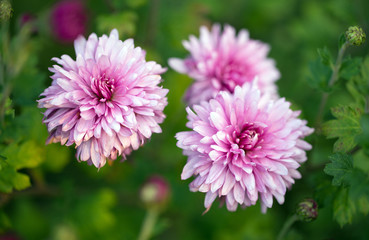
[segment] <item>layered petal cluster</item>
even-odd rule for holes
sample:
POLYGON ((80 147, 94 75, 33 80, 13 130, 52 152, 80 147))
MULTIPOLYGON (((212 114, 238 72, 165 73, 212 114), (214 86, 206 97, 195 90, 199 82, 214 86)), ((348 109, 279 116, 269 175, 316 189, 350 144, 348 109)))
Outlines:
POLYGON ((185 179, 196 176, 190 185, 190 191, 198 191, 206 193, 205 202, 205 208, 209 209, 217 197, 226 202, 227 209, 234 212, 239 205, 246 207, 255 204, 259 198, 263 213, 273 205, 273 196, 281 205, 284 201, 284 194, 301 175, 297 170, 302 162, 307 160, 305 151, 311 149, 311 145, 304 141, 304 137, 312 133, 313 129, 306 126, 307 122, 297 118, 301 112, 290 110, 290 103, 281 98, 275 101, 265 95, 261 95, 259 89, 253 84, 246 83, 242 86, 236 86, 233 94, 222 90, 215 98, 193 106, 193 111, 187 106, 188 120, 187 127, 192 130, 177 133, 177 146, 183 149, 183 154, 189 157, 180 178, 185 179))
POLYGON ((87 40, 81 35, 75 42, 76 61, 65 54, 60 58, 53 58, 58 64, 49 69, 52 73, 52 84, 40 95, 45 97, 39 100, 39 108, 46 108, 43 121, 47 126, 50 135, 46 143, 59 142, 68 146, 75 143, 77 150, 77 159, 94 165, 99 168, 105 165, 107 159, 115 160, 121 154, 123 158, 133 150, 137 149, 154 133, 160 133, 161 129, 159 125, 164 119, 163 109, 167 104, 166 94, 168 90, 158 86, 161 81, 161 75, 165 70, 158 63, 145 61, 145 53, 140 47, 135 47, 132 39, 124 41, 119 40, 117 30, 113 30, 109 36, 104 35, 98 38, 95 34, 91 34, 87 40))
POLYGON ((267 57, 269 50, 269 46, 257 40, 250 39, 248 31, 242 29, 236 37, 236 30, 227 24, 222 32, 219 24, 214 24, 210 32, 204 25, 200 29, 200 36, 198 40, 195 36, 190 36, 189 41, 184 41, 182 45, 191 53, 185 60, 173 58, 169 60, 169 65, 178 72, 187 74, 194 79, 194 82, 187 91, 185 99, 189 105, 197 104, 204 100, 208 100, 216 96, 217 93, 222 90, 233 92, 236 86, 241 86, 246 82, 252 82, 258 75, 258 86, 262 93, 277 97, 277 88, 275 83, 281 75, 275 66, 275 62, 267 57))

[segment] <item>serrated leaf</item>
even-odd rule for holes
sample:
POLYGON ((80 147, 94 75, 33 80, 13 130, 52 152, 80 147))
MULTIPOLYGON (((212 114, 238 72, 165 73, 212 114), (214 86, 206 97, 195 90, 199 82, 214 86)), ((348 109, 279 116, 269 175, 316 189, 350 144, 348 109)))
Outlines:
POLYGON ((4 148, 2 152, 8 158, 1 164, 0 177, 0 191, 3 192, 8 193, 12 192, 13 188, 17 190, 22 190, 30 186, 30 181, 29 177, 25 174, 16 171, 23 168, 29 168, 38 166, 44 159, 44 150, 33 141, 29 140, 19 145, 15 143, 13 143, 4 148))
POLYGON ((30 181, 28 176, 22 173, 18 173, 13 167, 9 165, 5 165, 1 171, 0 172, 0 191, 6 193, 11 193, 14 187, 17 190, 21 190, 25 189, 31 185, 30 181))
POLYGON ((323 64, 321 60, 317 60, 315 61, 310 63, 309 66, 312 75, 309 79, 309 84, 313 87, 322 91, 327 92, 331 91, 331 89, 328 85, 332 72, 331 68, 323 64))
POLYGON ((328 47, 325 47, 317 50, 320 57, 322 63, 327 66, 330 67, 332 66, 332 57, 330 53, 327 48, 328 47))
POLYGON ((362 91, 360 87, 362 84, 358 83, 362 78, 358 76, 356 76, 352 78, 346 83, 346 87, 348 91, 354 99, 356 104, 362 108, 364 108, 366 103, 366 99, 364 95, 360 92, 362 91))
POLYGON ((351 197, 356 200, 363 196, 368 198, 369 200, 369 182, 367 173, 359 169, 355 168, 347 176, 345 180, 347 183, 349 187, 349 192, 351 197))
POLYGON ((351 79, 352 77, 357 75, 360 73, 360 69, 362 61, 362 59, 360 58, 351 58, 347 57, 349 58, 345 58, 342 63, 339 71, 340 77, 341 77, 347 80, 351 79))
POLYGON ((331 163, 327 164, 324 170, 325 173, 331 176, 333 176, 332 184, 335 186, 339 186, 345 182, 352 172, 353 170, 353 161, 351 156, 347 154, 337 153, 329 157, 330 161, 331 159, 331 163))
POLYGON ((354 203, 350 198, 348 193, 348 189, 342 188, 339 192, 335 199, 333 203, 333 215, 335 220, 339 223, 341 227, 352 222, 353 216, 356 212, 356 208, 354 203))
POLYGON ((362 129, 362 130, 361 134, 357 135, 355 139, 355 140, 363 149, 365 154, 369 156, 369 115, 367 114, 366 114, 362 116, 360 120, 360 125, 362 129))
POLYGON ((355 139, 356 135, 361 134, 361 128, 359 120, 363 111, 359 108, 354 106, 340 106, 331 109, 332 114, 338 119, 334 120, 331 120, 324 123, 322 127, 323 134, 329 139, 332 138, 339 138, 334 145, 334 152, 345 152, 349 151, 356 146, 355 139))
POLYGON ((333 176, 332 185, 337 186, 342 186, 338 192, 330 191, 334 196, 333 206, 334 214, 334 218, 338 221, 341 226, 351 222, 356 210, 362 213, 367 214, 369 210, 369 207, 367 203, 369 203, 369 181, 367 173, 353 166, 353 160, 351 155, 341 153, 337 153, 329 157, 331 161, 325 168, 323 171, 329 175, 333 176))
POLYGON ((366 103, 366 98, 369 94, 369 57, 366 57, 362 62, 360 68, 360 74, 357 74, 350 78, 346 85, 347 89, 351 95, 360 106, 364 107, 366 103))
POLYGON ((4 149, 3 153, 7 158, 7 162, 17 170, 19 169, 26 168, 32 168, 38 166, 44 159, 44 149, 42 148, 32 140, 29 140, 19 145, 17 144, 11 144, 7 147, 4 149))

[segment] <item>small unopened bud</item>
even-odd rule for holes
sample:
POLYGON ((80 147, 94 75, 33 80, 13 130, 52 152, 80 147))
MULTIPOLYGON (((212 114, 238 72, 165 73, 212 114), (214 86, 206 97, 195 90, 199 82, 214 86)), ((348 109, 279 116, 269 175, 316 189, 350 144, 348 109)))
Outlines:
POLYGON ((0 0, 0 22, 9 20, 11 16, 12 16, 13 10, 9 1, 7 0, 0 0))
POLYGON ((169 198, 170 190, 170 189, 169 185, 165 179, 159 176, 152 176, 152 177, 148 179, 141 189, 140 193, 140 197, 142 201, 146 206, 151 207, 163 207, 167 202, 169 198))
POLYGON ((299 217, 300 220, 302 221, 309 222, 315 220, 318 216, 318 206, 316 202, 312 199, 306 199, 301 202, 298 205, 296 212, 299 217))
POLYGON ((38 32, 38 30, 36 18, 35 16, 29 13, 23 13, 20 17, 19 21, 19 25, 20 27, 24 27, 26 25, 30 25, 30 28, 31 34, 37 34, 38 32))
POLYGON ((346 32, 346 40, 352 45, 360 46, 361 45, 365 42, 366 36, 365 31, 364 33, 363 29, 358 26, 350 26, 346 32))

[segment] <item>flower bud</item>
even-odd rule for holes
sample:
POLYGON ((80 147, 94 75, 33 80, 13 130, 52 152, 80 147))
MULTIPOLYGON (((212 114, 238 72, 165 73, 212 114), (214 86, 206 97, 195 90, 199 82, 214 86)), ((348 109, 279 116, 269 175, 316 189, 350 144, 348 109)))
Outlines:
POLYGON ((9 1, 7 0, 0 0, 0 22, 9 20, 12 15, 13 11, 13 10, 9 1))
POLYGON ((53 8, 51 15, 51 29, 54 35, 58 41, 65 43, 72 43, 79 35, 83 35, 87 30, 88 18, 88 14, 85 6, 82 1, 69 0, 65 0, 57 3, 53 8))
POLYGON ((29 13, 23 13, 20 17, 19 21, 19 25, 20 27, 24 27, 26 25, 30 25, 31 34, 36 34, 38 33, 38 29, 36 21, 37 21, 35 16, 29 13))
POLYGON ((365 31, 364 33, 363 29, 358 26, 350 26, 346 32, 346 40, 352 45, 360 46, 361 45, 365 42, 366 36, 365 31))
POLYGON ((312 199, 306 199, 301 202, 298 205, 296 212, 299 217, 300 220, 302 221, 309 222, 315 220, 318 216, 318 206, 316 202, 312 199))
POLYGON ((140 197, 142 201, 146 206, 151 207, 161 207, 165 205, 169 199, 170 189, 168 182, 162 177, 160 176, 151 176, 146 182, 141 189, 140 193, 140 197))

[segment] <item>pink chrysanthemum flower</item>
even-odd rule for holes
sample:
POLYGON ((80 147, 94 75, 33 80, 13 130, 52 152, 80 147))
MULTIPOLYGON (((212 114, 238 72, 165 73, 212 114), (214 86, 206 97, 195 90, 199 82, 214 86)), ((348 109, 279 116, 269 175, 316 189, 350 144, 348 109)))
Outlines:
POLYGON ((160 74, 166 71, 158 63, 145 61, 145 53, 140 47, 135 47, 132 39, 124 41, 119 40, 117 30, 113 30, 109 36, 104 35, 98 38, 95 34, 91 34, 87 40, 81 36, 74 43, 77 57, 76 62, 66 55, 60 58, 52 58, 60 65, 55 65, 48 70, 54 73, 52 85, 40 95, 45 97, 39 100, 39 108, 46 108, 43 121, 48 126, 49 136, 47 143, 58 142, 68 145, 76 144, 78 159, 93 164, 99 168, 105 165, 107 159, 116 159, 118 155, 123 155, 123 158, 133 150, 135 150, 149 138, 153 132, 160 133, 161 129, 158 124, 164 121, 163 109, 167 104, 166 94, 168 90, 158 86, 161 81, 160 74))
POLYGON ((187 110, 189 122, 187 124, 191 131, 177 133, 176 137, 178 141, 177 146, 184 149, 183 153, 189 157, 181 175, 182 179, 187 179, 194 175, 195 179, 190 185, 190 191, 206 192, 205 207, 209 210, 214 200, 218 197, 225 201, 229 211, 236 211, 238 204, 244 207, 256 204, 259 198, 263 212, 272 207, 273 195, 281 205, 284 201, 284 197, 287 188, 290 188, 296 179, 302 177, 296 169, 307 159, 305 151, 311 149, 311 145, 301 139, 313 132, 313 129, 306 126, 307 122, 297 118, 300 112, 290 110, 290 103, 283 99, 271 100, 265 95, 261 96, 260 92, 254 84, 245 83, 243 87, 236 86, 234 94, 222 90, 216 97, 208 102, 204 101, 199 105, 194 105, 194 113, 188 106, 187 110))
POLYGON ((237 36, 234 28, 228 25, 225 26, 222 34, 220 30, 220 25, 214 24, 210 32, 204 25, 200 29, 200 35, 199 39, 191 35, 188 41, 183 42, 184 47, 190 52, 190 56, 183 60, 175 58, 169 59, 169 64, 172 68, 181 73, 185 73, 195 80, 191 87, 186 92, 185 99, 189 105, 197 104, 204 100, 208 100, 216 96, 219 91, 226 90, 233 92, 236 86, 241 86, 246 82, 252 82, 257 75, 259 77, 258 86, 263 94, 267 93, 276 98, 278 97, 275 82, 281 76, 275 66, 275 62, 267 57, 269 50, 269 46, 259 41, 250 39, 248 31, 242 29, 237 36))

